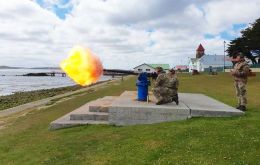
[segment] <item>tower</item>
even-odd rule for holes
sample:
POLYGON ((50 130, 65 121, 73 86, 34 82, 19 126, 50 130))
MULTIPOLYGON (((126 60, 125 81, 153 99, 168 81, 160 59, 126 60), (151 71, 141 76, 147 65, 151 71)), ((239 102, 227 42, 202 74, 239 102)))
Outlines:
POLYGON ((196 50, 196 58, 201 58, 205 53, 204 54, 205 50, 204 47, 200 44, 196 50))

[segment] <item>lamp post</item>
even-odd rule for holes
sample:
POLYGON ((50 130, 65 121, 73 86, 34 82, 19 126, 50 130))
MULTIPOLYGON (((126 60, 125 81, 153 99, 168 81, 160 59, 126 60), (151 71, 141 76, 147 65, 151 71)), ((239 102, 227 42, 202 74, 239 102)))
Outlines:
POLYGON ((223 44, 224 42, 224 56, 223 60, 224 60, 223 72, 225 72, 225 46, 226 42, 224 40, 223 44))

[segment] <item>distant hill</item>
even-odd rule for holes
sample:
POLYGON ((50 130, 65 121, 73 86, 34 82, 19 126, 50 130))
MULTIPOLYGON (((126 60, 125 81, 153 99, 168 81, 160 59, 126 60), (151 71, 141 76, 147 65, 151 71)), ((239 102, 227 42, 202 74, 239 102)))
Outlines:
POLYGON ((61 68, 57 67, 35 67, 31 68, 19 67, 3 66, 0 66, 0 69, 43 69, 54 70, 58 70, 61 68))
POLYGON ((0 66, 0 69, 22 69, 22 67, 16 67, 4 66, 0 66))

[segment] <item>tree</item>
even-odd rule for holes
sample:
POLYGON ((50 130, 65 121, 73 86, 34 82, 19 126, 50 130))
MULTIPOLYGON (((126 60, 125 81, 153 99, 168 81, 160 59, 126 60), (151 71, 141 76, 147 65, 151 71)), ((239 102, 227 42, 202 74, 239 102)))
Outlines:
POLYGON ((239 37, 233 40, 232 39, 230 43, 228 46, 227 51, 229 55, 227 56, 234 57, 235 59, 237 51, 238 52, 240 52, 244 53, 247 58, 251 60, 253 64, 259 63, 260 65, 260 18, 250 25, 250 26, 245 29, 241 31, 241 37, 239 37), (258 58, 258 61, 256 61, 256 58, 258 58))

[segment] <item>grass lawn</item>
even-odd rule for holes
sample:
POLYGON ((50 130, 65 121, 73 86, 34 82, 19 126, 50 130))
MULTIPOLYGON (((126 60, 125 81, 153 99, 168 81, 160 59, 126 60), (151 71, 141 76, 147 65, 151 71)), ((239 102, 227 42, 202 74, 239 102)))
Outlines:
MULTIPOLYGON (((260 73, 257 76, 249 79, 248 88, 248 98, 249 102, 248 111, 245 116, 228 118, 193 118, 186 121, 170 122, 157 124, 120 127, 105 125, 91 125, 71 128, 54 131, 48 129, 50 122, 82 105, 91 100, 108 95, 119 95, 125 90, 135 90, 135 76, 120 84, 111 84, 104 88, 78 96, 66 101, 57 103, 50 107, 40 110, 32 112, 26 115, 10 121, 9 125, 5 128, 0 130, 0 164, 66 164, 260 164, 260 73)), ((236 101, 234 91, 232 78, 227 74, 220 74, 216 76, 205 75, 191 76, 187 74, 179 74, 180 86, 180 92, 203 93, 219 100, 232 106, 236 106, 236 101)))

